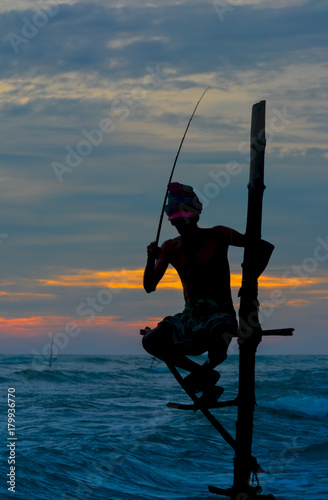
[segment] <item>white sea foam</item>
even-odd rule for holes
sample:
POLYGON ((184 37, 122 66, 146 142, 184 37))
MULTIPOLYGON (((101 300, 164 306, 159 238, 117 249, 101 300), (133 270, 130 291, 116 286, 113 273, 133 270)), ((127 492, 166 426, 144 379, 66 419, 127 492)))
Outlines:
POLYGON ((304 395, 296 395, 292 396, 287 396, 281 397, 275 400, 270 402, 266 402, 263 406, 274 409, 279 410, 285 410, 310 416, 315 417, 324 417, 328 415, 328 399, 321 397, 316 397, 304 395))

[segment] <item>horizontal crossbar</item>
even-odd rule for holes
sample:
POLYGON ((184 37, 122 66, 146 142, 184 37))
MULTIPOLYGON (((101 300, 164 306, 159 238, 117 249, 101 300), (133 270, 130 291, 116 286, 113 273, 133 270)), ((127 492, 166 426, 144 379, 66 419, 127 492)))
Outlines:
MULTIPOLYGON (((294 331, 294 328, 285 328, 281 329, 275 329, 263 330, 262 332, 262 336, 292 336, 294 331)), ((145 328, 140 330, 140 335, 144 335, 150 331, 152 330, 148 327, 145 328)))
POLYGON ((221 408, 225 407, 238 406, 238 400, 236 397, 234 400, 230 400, 218 402, 215 404, 211 406, 205 407, 207 406, 202 406, 202 404, 198 405, 197 403, 191 404, 182 404, 178 403, 170 402, 167 403, 167 407, 170 408, 184 410, 191 410, 195 411, 203 409, 214 409, 221 408))
POLYGON ((249 494, 242 492, 238 493, 234 488, 229 488, 225 489, 212 486, 208 486, 209 492, 213 494, 219 495, 223 495, 235 499, 239 499, 255 500, 259 499, 264 500, 275 500, 275 497, 271 494, 266 495, 258 494, 262 489, 257 487, 254 488, 250 487, 253 492, 249 494))
MULTIPOLYGON (((230 434, 212 414, 208 409, 202 408, 198 408, 209 421, 213 426, 221 435, 226 442, 235 450, 236 442, 234 438, 230 434)), ((183 378, 175 366, 169 363, 166 363, 169 369, 178 382, 192 400, 197 406, 198 397, 193 394, 185 385, 183 378)))
POLYGON ((277 329, 263 330, 262 332, 262 336, 292 336, 293 334, 294 328, 286 328, 282 329, 277 329))

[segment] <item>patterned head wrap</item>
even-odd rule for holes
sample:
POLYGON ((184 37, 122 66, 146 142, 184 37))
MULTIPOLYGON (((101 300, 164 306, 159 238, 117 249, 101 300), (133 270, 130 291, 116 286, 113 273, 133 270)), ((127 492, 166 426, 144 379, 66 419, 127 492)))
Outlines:
POLYGON ((194 217, 200 214, 202 210, 202 204, 193 190, 191 186, 181 184, 177 182, 173 182, 175 183, 170 183, 169 188, 167 201, 167 205, 165 207, 165 211, 168 216, 169 221, 179 217, 188 217, 186 218, 194 217))

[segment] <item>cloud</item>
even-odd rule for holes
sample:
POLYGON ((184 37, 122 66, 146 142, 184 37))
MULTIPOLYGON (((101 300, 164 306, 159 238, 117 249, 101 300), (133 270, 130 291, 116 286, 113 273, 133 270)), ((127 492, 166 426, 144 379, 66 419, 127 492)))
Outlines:
POLYGON ((49 298, 53 298, 56 296, 52 294, 33 293, 25 292, 14 292, 0 291, 0 297, 5 297, 8 301, 8 299, 12 299, 14 300, 18 298, 20 300, 28 300, 38 298, 38 299, 49 298))
MULTIPOLYGON (((99 3, 78 2, 74 4, 60 4, 59 11, 37 35, 20 49, 24 57, 19 59, 20 72, 55 75, 75 71, 101 75, 115 81, 123 77, 137 78, 141 76, 147 63, 165 63, 176 69, 180 75, 191 73, 191 67, 197 68, 197 73, 222 70, 229 77, 231 71, 238 66, 239 70, 250 65, 280 68, 301 53, 302 59, 315 62, 324 60, 324 54, 309 54, 309 50, 323 46, 321 35, 326 33, 322 13, 322 4, 308 1, 300 10, 298 5, 282 5, 282 8, 268 9, 267 4, 262 2, 261 9, 255 9, 244 3, 237 7, 221 22, 212 4, 207 2, 195 2, 191 8, 184 2, 172 5, 151 6, 145 4, 137 10, 134 5, 118 6, 99 3), (186 50, 194 57, 186 56, 186 50), (39 62, 31 66, 31 60, 39 62), (36 41, 42 38, 42 44, 36 41)), ((22 28, 21 13, 12 11, 1 15, 3 26, 19 34, 22 28)), ((3 75, 14 73, 18 63, 9 43, 4 54, 3 75)), ((34 11, 25 10, 25 17, 31 20, 34 11)))
POLYGON ((296 307, 303 307, 301 308, 311 305, 311 301, 303 299, 295 299, 293 300, 288 301, 285 303, 289 306, 296 307))

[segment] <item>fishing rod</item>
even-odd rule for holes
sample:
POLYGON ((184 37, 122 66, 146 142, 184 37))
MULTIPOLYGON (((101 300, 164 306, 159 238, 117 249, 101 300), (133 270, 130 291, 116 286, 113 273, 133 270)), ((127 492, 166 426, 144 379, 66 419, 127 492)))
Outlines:
POLYGON ((205 89, 197 103, 189 120, 185 131, 178 149, 177 154, 175 158, 171 173, 169 179, 165 195, 159 222, 156 238, 156 245, 158 245, 163 219, 166 202, 166 201, 168 194, 169 188, 173 175, 178 158, 185 138, 191 122, 194 115, 200 102, 205 94, 211 87, 212 86, 210 86, 205 89))

